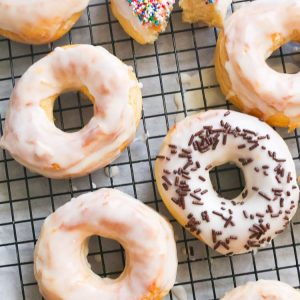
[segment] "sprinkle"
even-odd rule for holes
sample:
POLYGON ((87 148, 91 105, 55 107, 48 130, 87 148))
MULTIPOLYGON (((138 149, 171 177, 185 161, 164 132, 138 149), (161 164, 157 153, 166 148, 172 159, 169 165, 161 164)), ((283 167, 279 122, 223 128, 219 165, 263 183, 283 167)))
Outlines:
POLYGON ((202 176, 197 177, 202 181, 205 182, 207 180, 202 176))
POLYGON ((216 243, 217 239, 216 231, 214 230, 212 230, 212 237, 213 243, 216 243))
POLYGON ((267 195, 264 193, 260 191, 257 193, 264 198, 269 201, 271 201, 271 198, 267 195))
POLYGON ((167 184, 171 186, 172 184, 169 179, 165 176, 162 176, 162 178, 167 184))
POLYGON ((168 185, 165 183, 162 184, 162 185, 167 192, 168 190, 168 185))
POLYGON ((250 147, 249 150, 251 151, 258 147, 259 145, 260 144, 256 143, 250 147))
POLYGON ((245 199, 246 198, 248 194, 248 190, 245 190, 242 194, 243 199, 245 199))
POLYGON ((196 199, 196 200, 201 201, 202 199, 196 195, 192 193, 190 193, 190 196, 196 199))
POLYGON ((271 205, 266 206, 268 207, 268 212, 273 213, 273 209, 271 205))
POLYGON ((218 247, 219 249, 220 244, 221 246, 221 241, 219 241, 215 244, 214 249, 215 251, 218 247))
POLYGON ((189 146, 191 146, 194 140, 194 136, 193 134, 190 138, 188 145, 189 146))
POLYGON ((199 201, 194 201, 196 200, 192 201, 192 204, 197 205, 203 205, 205 204, 199 201))
POLYGON ((229 224, 233 226, 234 226, 234 223, 232 221, 232 216, 230 216, 227 220, 224 225, 224 228, 227 228, 229 224))
POLYGON ((203 195, 207 193, 208 192, 207 188, 205 191, 204 189, 201 193, 201 195, 203 195))
POLYGON ((133 14, 138 17, 139 21, 143 24, 152 24, 155 26, 161 26, 170 15, 173 5, 175 1, 173 0, 168 0, 170 1, 164 0, 157 1, 149 0, 127 0, 129 4, 133 11, 133 14))

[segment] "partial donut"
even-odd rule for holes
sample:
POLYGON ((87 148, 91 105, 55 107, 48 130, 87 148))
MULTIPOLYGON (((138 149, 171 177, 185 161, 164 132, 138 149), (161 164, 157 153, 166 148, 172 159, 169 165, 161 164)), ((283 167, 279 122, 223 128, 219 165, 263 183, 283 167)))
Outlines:
POLYGON ((242 300, 240 299, 247 300, 300 300, 300 295, 299 291, 293 288, 287 284, 279 281, 267 280, 260 280, 256 282, 248 282, 247 284, 238 287, 227 293, 221 300, 242 300))
POLYGON ((122 62, 103 48, 86 45, 77 45, 59 48, 30 67, 20 80, 14 89, 10 100, 9 111, 6 119, 3 137, 0 142, 0 146, 9 151, 16 160, 33 171, 51 178, 65 178, 82 176, 107 165, 115 159, 127 146, 133 140, 141 115, 141 108, 142 102, 140 86, 131 68, 122 62), (69 133, 64 132, 55 126, 53 118, 53 107, 56 99, 62 92, 78 90, 87 96, 94 105, 94 115, 86 126, 77 132, 69 133))
POLYGON ((35 249, 34 258, 34 270, 41 294, 48 300, 68 299, 73 300, 80 299, 97 300, 101 299, 110 300, 158 300, 164 297, 175 283, 177 264, 176 246, 172 229, 169 223, 156 212, 137 200, 117 190, 109 189, 103 189, 92 193, 88 193, 73 199, 48 217, 42 227, 41 233, 35 249), (93 234, 116 240, 124 247, 126 254, 126 264, 123 273, 115 280, 107 278, 103 279, 92 272, 86 258, 88 251, 88 241, 93 234))
POLYGON ((179 4, 183 11, 183 21, 188 23, 203 22, 207 23, 210 26, 223 27, 224 22, 227 12, 228 8, 232 1, 233 0, 180 0, 179 4))
POLYGON ((155 162, 155 175, 159 192, 166 206, 177 220, 183 226, 199 239, 218 252, 227 255, 242 253, 265 246, 274 238, 285 230, 296 211, 298 205, 299 191, 297 184, 295 166, 291 155, 287 146, 280 136, 269 126, 254 117, 232 111, 218 110, 212 110, 188 117, 171 128, 163 143, 161 150, 155 162), (229 162, 235 163, 243 171, 245 180, 245 187, 242 193, 233 200, 224 199, 214 190, 210 178, 209 171, 215 167, 229 162))
POLYGON ((62 1, 56 0, 32 0, 28 1, 18 0, 0 0, 0 34, 12 40, 19 42, 31 44, 44 44, 49 43, 58 39, 71 29, 71 28, 77 21, 81 15, 82 11, 87 7, 89 0, 66 0, 62 1))
POLYGON ((224 29, 220 34, 218 40, 215 59, 217 77, 223 92, 229 100, 243 111, 254 115, 274 126, 287 127, 292 130, 300 125, 300 73, 294 74, 286 74, 277 72, 268 66, 266 60, 277 48, 290 41, 300 41, 300 21, 299 17, 300 11, 300 2, 296 0, 257 0, 237 10, 225 23, 224 29))
POLYGON ((169 16, 172 11, 175 0, 158 0, 154 1, 124 0, 112 0, 111 3, 112 11, 114 15, 118 20, 125 31, 140 44, 152 44, 158 37, 161 32, 165 31, 168 23, 169 16))

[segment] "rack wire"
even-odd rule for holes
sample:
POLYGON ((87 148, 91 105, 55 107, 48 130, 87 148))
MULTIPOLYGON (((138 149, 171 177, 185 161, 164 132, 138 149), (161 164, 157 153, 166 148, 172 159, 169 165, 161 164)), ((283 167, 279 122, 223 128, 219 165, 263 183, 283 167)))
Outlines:
MULTIPOLYGON (((102 169, 80 179, 60 181, 47 179, 31 172, 14 161, 6 151, 0 151, 0 299, 13 300, 25 299, 29 300, 41 299, 33 273, 33 249, 39 235, 40 227, 47 216, 74 196, 103 187, 117 188, 128 193, 144 202, 169 218, 174 227, 178 249, 179 266, 176 286, 182 286, 186 290, 188 299, 219 299, 229 290, 250 280, 267 279, 276 279, 284 281, 295 287, 300 288, 299 254, 300 238, 300 215, 296 215, 290 227, 268 247, 257 252, 231 257, 225 257, 213 251, 187 233, 171 216, 166 210, 156 189, 153 171, 153 164, 163 138, 178 116, 215 108, 234 108, 223 98, 214 75, 213 57, 218 31, 203 25, 189 25, 181 22, 181 11, 176 7, 172 15, 168 28, 154 45, 140 46, 126 35, 110 12, 109 1, 99 0, 92 0, 81 19, 68 34, 59 41, 47 46, 33 46, 21 45, 0 37, 0 91, 1 135, 7 106, 12 88, 29 66, 59 45, 85 43, 103 46, 128 64, 133 66, 139 79, 143 84, 143 114, 137 140, 109 167, 118 167, 120 174, 114 177, 107 177, 102 169), (199 98, 197 107, 186 102, 190 92, 199 98), (186 84, 186 74, 192 74, 196 83, 191 86, 186 84), (174 96, 182 102, 179 111, 174 102, 174 96)), ((121 273, 124 267, 125 259, 123 250, 118 243, 98 237, 92 237, 90 244, 90 252, 88 258, 93 270, 101 276, 115 278, 121 273)), ((54 110, 57 126, 68 132, 82 128, 92 114, 92 105, 80 94, 75 93, 60 96, 54 110)), ((221 194, 229 197, 243 190, 243 176, 238 168, 228 165, 214 169, 211 176, 217 191, 221 194)), ((295 72, 294 68, 300 61, 300 49, 295 44, 285 46, 274 53, 269 62, 273 67, 282 72, 295 72)), ((299 131, 290 132, 282 129, 278 130, 287 143, 292 153, 298 172, 300 165, 299 131)), ((233 1, 232 10, 247 1, 233 1)), ((175 293, 170 292, 168 299, 177 299, 175 293)))

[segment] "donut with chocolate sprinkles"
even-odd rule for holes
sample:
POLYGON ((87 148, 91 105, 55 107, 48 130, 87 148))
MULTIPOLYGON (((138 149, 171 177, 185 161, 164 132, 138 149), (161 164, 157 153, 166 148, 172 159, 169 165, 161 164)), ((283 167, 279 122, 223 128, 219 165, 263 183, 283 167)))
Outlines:
POLYGON ((270 126, 254 117, 233 111, 219 110, 213 110, 196 114, 188 117, 171 128, 164 141, 155 164, 155 176, 159 192, 166 206, 178 222, 200 240, 204 242, 213 249, 225 255, 245 253, 265 246, 285 230, 296 211, 298 203, 299 191, 294 161, 285 142, 270 126), (243 171, 245 180, 245 188, 236 198, 228 200, 217 194, 212 185, 209 173, 213 168, 228 163, 234 163, 243 171), (170 151, 176 147, 176 154, 170 151))

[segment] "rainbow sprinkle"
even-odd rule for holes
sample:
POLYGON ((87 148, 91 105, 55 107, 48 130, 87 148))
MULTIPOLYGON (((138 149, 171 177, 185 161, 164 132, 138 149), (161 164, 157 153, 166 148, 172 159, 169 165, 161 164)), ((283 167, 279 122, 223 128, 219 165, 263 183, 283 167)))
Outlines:
POLYGON ((163 0, 127 0, 130 6, 132 7, 134 15, 136 15, 142 23, 142 24, 146 24, 150 23, 156 26, 160 26, 170 15, 171 11, 172 11, 175 0, 169 0, 171 1, 163 0))

